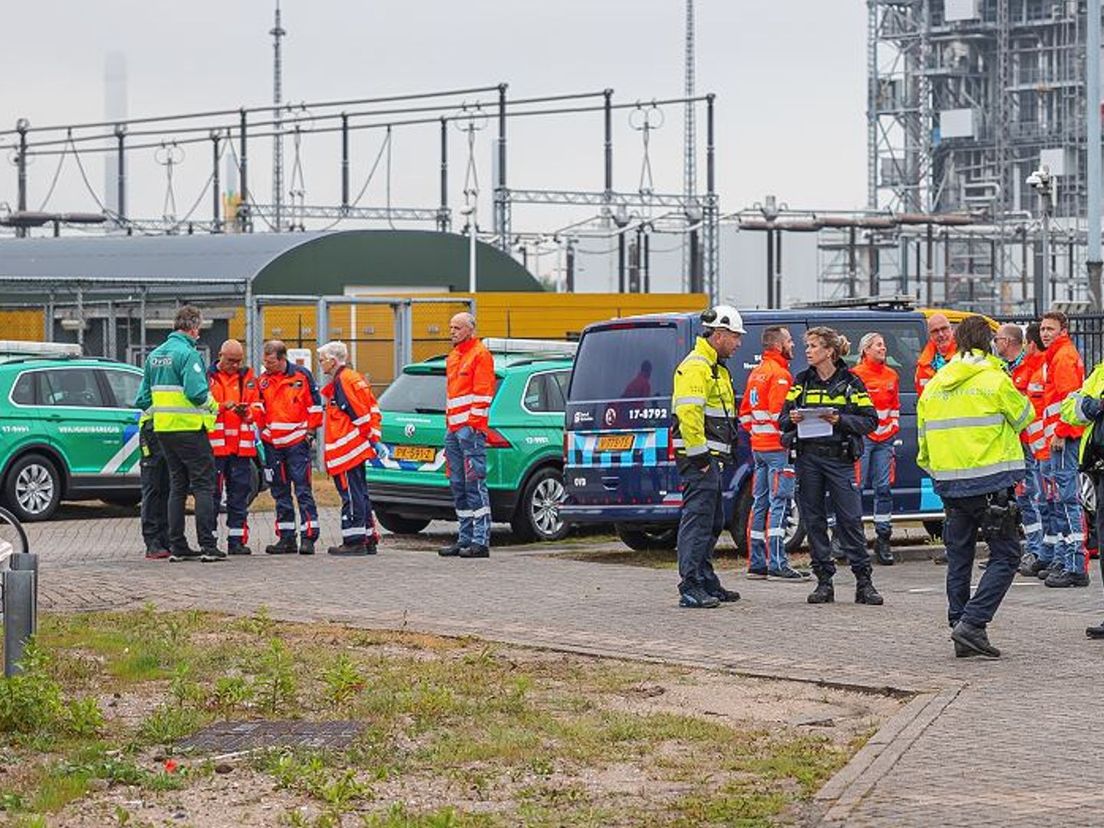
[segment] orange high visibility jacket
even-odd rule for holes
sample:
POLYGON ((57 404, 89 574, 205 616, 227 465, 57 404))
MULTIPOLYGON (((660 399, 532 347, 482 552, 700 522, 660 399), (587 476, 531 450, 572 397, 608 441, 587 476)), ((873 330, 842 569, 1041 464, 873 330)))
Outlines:
POLYGON ((208 434, 214 455, 218 457, 230 456, 253 457, 257 455, 253 417, 259 399, 255 377, 249 367, 230 373, 219 370, 217 363, 211 366, 208 372, 210 393, 220 406, 214 428, 208 434), (225 403, 240 403, 248 408, 243 417, 232 409, 227 410, 223 407, 225 403))
POLYGON ((381 416, 378 403, 368 383, 363 376, 348 366, 340 366, 335 373, 333 381, 322 389, 322 394, 326 398, 324 436, 324 459, 327 472, 332 476, 336 476, 376 456, 375 445, 381 438, 380 424, 381 416))
POLYGON ((922 392, 927 383, 941 367, 951 360, 958 348, 953 337, 946 350, 937 353, 935 345, 929 340, 918 358, 915 376, 915 388, 918 395, 922 392))
POLYGON ((1067 333, 1061 333, 1050 345, 1045 352, 1044 373, 1044 433, 1047 443, 1054 436, 1065 438, 1079 438, 1084 430, 1083 427, 1070 425, 1061 420, 1060 407, 1062 402, 1068 394, 1079 391, 1084 381, 1084 364, 1080 355, 1067 333))
POLYGON ((761 362, 749 375, 740 407, 739 416, 741 426, 750 433, 751 450, 761 452, 782 451, 781 434, 778 419, 793 381, 786 359, 778 349, 769 349, 763 353, 761 362))
POLYGON ((1030 356, 1025 352, 1019 360, 1010 366, 1010 372, 1013 383, 1017 390, 1031 401, 1036 417, 1020 434, 1021 442, 1029 448, 1036 459, 1044 459, 1049 456, 1049 450, 1044 435, 1043 406, 1043 396, 1044 386, 1042 380, 1042 375, 1045 353, 1040 351, 1030 356))
POLYGON ((885 442, 897 434, 899 430, 900 404, 900 386, 898 373, 887 364, 861 358, 859 362, 850 370, 862 380, 873 403, 878 417, 878 426, 875 431, 867 435, 874 442, 885 442))
POLYGON ((278 449, 287 448, 305 440, 309 434, 322 425, 323 413, 322 403, 316 383, 310 371, 304 367, 288 362, 286 371, 282 373, 263 372, 257 382, 260 401, 253 418, 261 428, 262 441, 278 449))
POLYGON ((456 431, 466 425, 478 431, 486 432, 489 409, 495 390, 495 377, 493 357, 479 339, 471 338, 453 348, 446 360, 447 394, 446 412, 448 432, 456 431))

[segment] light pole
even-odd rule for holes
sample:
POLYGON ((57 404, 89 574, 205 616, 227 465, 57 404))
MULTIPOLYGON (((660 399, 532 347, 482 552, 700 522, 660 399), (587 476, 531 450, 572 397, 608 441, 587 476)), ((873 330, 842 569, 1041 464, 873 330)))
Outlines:
POLYGON ((1050 271, 1049 228, 1049 218, 1053 208, 1054 180, 1047 165, 1042 165, 1027 177, 1026 183, 1034 188, 1040 197, 1041 208, 1042 250, 1042 267, 1034 270, 1034 309, 1036 317, 1040 317, 1045 309, 1045 297, 1046 285, 1050 271))
POLYGON ((780 285, 776 278, 775 245, 775 230, 774 223, 779 216, 782 210, 788 209, 786 204, 779 205, 774 195, 767 195, 762 204, 757 203, 753 206, 760 210, 767 223, 766 231, 767 247, 767 308, 781 307, 780 285))

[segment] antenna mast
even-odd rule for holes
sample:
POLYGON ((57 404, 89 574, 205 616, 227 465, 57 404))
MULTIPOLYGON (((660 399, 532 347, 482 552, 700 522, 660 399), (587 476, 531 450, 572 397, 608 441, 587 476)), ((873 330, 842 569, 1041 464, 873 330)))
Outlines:
MULTIPOLYGON (((696 136, 695 105, 692 100, 695 94, 694 0, 686 0, 685 45, 685 83, 684 94, 686 99, 684 125, 684 195, 688 204, 692 201, 696 194, 696 136)), ((695 265, 693 258, 695 245, 690 243, 690 230, 684 240, 683 249, 683 288, 688 290, 695 265)), ((688 217, 690 224, 694 223, 696 219, 688 217)))
POLYGON ((273 98, 273 133, 273 229, 277 232, 282 231, 283 179, 284 169, 282 133, 282 71, 281 40, 286 34, 286 30, 281 27, 281 16, 279 0, 276 0, 274 26, 269 33, 273 38, 274 53, 273 98))

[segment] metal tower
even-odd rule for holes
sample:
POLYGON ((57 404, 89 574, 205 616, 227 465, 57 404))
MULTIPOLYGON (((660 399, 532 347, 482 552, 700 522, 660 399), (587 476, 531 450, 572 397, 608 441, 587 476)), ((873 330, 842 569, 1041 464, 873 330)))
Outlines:
POLYGON ((282 231, 283 215, 283 185, 284 169, 282 131, 282 72, 281 39, 286 35, 286 31, 281 25, 281 16, 279 0, 276 0, 275 9, 274 26, 269 33, 273 38, 274 53, 273 100, 273 229, 277 232, 282 231))
MULTIPOLYGON (((686 99, 684 121, 684 195, 688 203, 693 203, 696 195, 696 156, 695 85, 695 40, 694 0, 686 0, 685 21, 685 43, 684 94, 686 99)), ((695 258, 697 245, 686 238, 683 245, 683 289, 689 289, 692 273, 696 266, 695 258)), ((698 216, 688 215, 688 225, 698 222, 698 216)))

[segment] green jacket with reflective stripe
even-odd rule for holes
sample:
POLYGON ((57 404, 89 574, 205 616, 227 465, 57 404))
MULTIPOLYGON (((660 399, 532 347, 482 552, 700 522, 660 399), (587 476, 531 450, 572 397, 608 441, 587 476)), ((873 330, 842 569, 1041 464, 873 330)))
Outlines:
POLYGON ((179 432, 213 428, 218 410, 218 403, 209 392, 206 367, 196 347, 196 340, 181 331, 173 331, 164 343, 151 352, 144 366, 144 374, 134 405, 152 415, 154 432, 179 432))
POLYGON ((725 366, 719 363, 716 351, 705 338, 698 337, 694 348, 679 365, 674 373, 672 407, 674 414, 673 442, 678 458, 692 458, 710 454, 726 460, 731 459, 737 434, 735 397, 730 374, 725 366))
POLYGON ((958 354, 928 382, 917 404, 918 464, 933 478, 935 492, 943 497, 960 498, 990 493, 1013 486, 1025 476, 1024 451, 1018 435, 1035 417, 1031 401, 1018 392, 1007 373, 986 354, 975 350, 968 354, 958 354))

